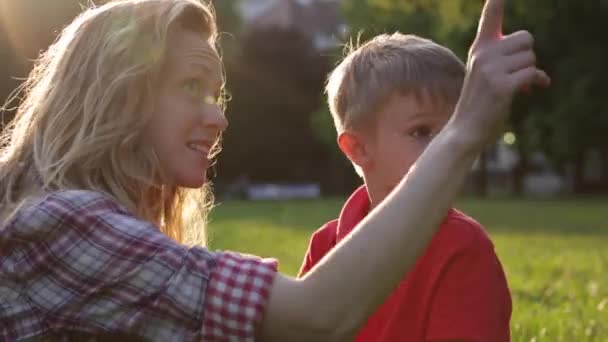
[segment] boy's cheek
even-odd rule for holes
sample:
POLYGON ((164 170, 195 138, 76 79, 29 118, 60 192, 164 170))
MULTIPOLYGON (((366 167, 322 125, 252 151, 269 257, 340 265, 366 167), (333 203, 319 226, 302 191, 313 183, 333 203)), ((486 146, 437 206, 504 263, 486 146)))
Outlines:
POLYGON ((415 160, 413 161, 407 161, 401 168, 401 170, 398 170, 400 171, 396 173, 398 178, 397 183, 404 177, 408 174, 409 174, 412 169, 414 168, 415 164, 415 160))
POLYGON ((394 177, 388 178, 387 176, 387 180, 391 179, 390 180, 390 184, 387 184, 386 189, 387 187, 388 192, 391 192, 394 188, 398 186, 402 179, 413 169, 415 165, 408 163, 407 162, 407 166, 399 172, 395 172, 393 176, 394 177))

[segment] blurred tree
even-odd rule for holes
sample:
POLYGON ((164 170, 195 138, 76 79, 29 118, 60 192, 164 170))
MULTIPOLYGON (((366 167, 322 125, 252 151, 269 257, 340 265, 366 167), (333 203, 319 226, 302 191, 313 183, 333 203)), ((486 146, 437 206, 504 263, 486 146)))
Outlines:
POLYGON ((214 0, 212 2, 215 9, 218 25, 222 53, 227 62, 230 61, 238 54, 238 49, 237 38, 241 30, 242 26, 241 18, 237 6, 239 1, 233 0, 214 0))
POLYGON ((507 28, 526 27, 535 35, 539 63, 549 72, 554 81, 550 89, 528 98, 520 98, 515 102, 513 124, 530 143, 525 150, 538 147, 549 155, 562 173, 570 166, 573 171, 573 190, 578 193, 608 187, 608 178, 605 171, 608 167, 608 139, 605 132, 608 131, 608 102, 604 96, 608 90, 605 80, 608 76, 608 40, 606 36, 608 24, 605 19, 608 15, 608 1, 600 0, 595 1, 551 0, 532 2, 518 0, 511 3, 507 28), (585 162, 589 153, 594 150, 603 152, 603 180, 597 183, 588 183, 584 176, 585 162))
POLYGON ((213 0, 212 3, 215 9, 219 28, 221 32, 222 31, 233 33, 237 33, 241 26, 241 19, 237 9, 238 1, 232 0, 213 0))
POLYGON ((313 133, 310 123, 312 113, 321 106, 323 82, 330 66, 327 57, 321 55, 314 47, 311 40, 298 31, 286 29, 258 29, 250 32, 241 38, 242 45, 237 59, 228 69, 229 90, 232 96, 227 112, 231 127, 225 133, 224 148, 218 164, 220 179, 236 179, 244 173, 253 181, 264 182, 288 182, 319 181, 323 179, 327 157, 327 151, 313 133))

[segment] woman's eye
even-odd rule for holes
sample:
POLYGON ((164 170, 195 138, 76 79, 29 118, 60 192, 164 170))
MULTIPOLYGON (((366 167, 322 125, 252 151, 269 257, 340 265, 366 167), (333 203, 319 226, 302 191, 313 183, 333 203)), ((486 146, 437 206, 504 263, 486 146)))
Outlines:
POLYGON ((191 96, 198 97, 202 92, 202 85, 200 81, 196 80, 192 79, 194 80, 189 80, 185 82, 184 81, 183 87, 186 92, 191 96))
POLYGON ((218 98, 213 95, 205 95, 203 99, 205 104, 209 105, 213 105, 218 103, 218 98))
POLYGON ((217 91, 213 92, 209 90, 201 80, 195 79, 191 79, 184 82, 182 87, 188 95, 196 99, 202 100, 204 104, 211 105, 217 105, 221 102, 222 96, 221 91, 217 91))
POLYGON ((204 100, 205 104, 214 105, 216 105, 220 103, 221 99, 221 93, 219 92, 214 93, 216 94, 208 94, 204 96, 204 100))

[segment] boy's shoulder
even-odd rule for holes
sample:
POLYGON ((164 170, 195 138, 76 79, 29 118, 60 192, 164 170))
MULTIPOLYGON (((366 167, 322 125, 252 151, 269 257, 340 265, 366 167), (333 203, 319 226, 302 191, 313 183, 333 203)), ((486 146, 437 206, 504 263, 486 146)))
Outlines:
POLYGON ((310 239, 308 249, 304 258, 303 264, 301 266, 298 275, 300 277, 304 275, 322 259, 337 243, 337 229, 339 220, 335 219, 326 223, 313 233, 310 239))
POLYGON ((330 248, 334 246, 337 241, 337 237, 338 219, 334 219, 326 223, 316 230, 312 235, 310 239, 310 243, 311 247, 315 246, 316 247, 330 248))
MULTIPOLYGON (((440 228, 433 239, 432 245, 449 245, 456 250, 475 248, 489 248, 493 249, 493 244, 484 227, 476 220, 470 216, 454 208, 449 211, 440 228)), ((339 219, 334 219, 324 224, 313 233, 310 239, 310 248, 319 251, 323 250, 326 252, 337 244, 339 219)))
POLYGON ((443 250, 446 245, 451 247, 449 249, 457 252, 474 249, 479 250, 493 250, 494 246, 484 227, 476 220, 470 216, 456 209, 451 209, 442 223, 440 228, 434 239, 433 244, 435 247, 440 245, 443 250))

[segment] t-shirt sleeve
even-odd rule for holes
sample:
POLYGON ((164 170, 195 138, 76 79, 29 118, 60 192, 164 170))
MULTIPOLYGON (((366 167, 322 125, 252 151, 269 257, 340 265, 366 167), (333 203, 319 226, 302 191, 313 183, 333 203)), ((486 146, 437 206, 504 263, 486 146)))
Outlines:
POLYGON ((11 231, 4 236, 0 244, 6 247, 1 254, 6 257, 2 264, 2 274, 7 276, 7 283, 21 295, 11 303, 13 314, 6 319, 14 322, 14 336, 31 336, 46 331, 76 330, 90 333, 124 333, 150 339, 167 340, 226 340, 253 341, 255 334, 254 328, 261 319, 277 268, 276 261, 229 253, 215 253, 201 247, 188 247, 177 243, 159 231, 157 227, 120 210, 109 198, 85 192, 72 191, 54 194, 17 216, 11 231))
POLYGON ((442 340, 462 340, 480 342, 508 342, 510 338, 509 324, 511 312, 511 299, 505 275, 491 242, 480 230, 469 242, 455 253, 443 270, 432 300, 427 333, 427 341, 442 340))
POLYGON ((310 238, 309 245, 299 272, 297 277, 302 277, 312 269, 336 244, 336 237, 337 219, 336 221, 332 221, 326 224, 315 232, 310 238))

